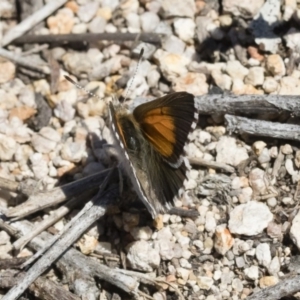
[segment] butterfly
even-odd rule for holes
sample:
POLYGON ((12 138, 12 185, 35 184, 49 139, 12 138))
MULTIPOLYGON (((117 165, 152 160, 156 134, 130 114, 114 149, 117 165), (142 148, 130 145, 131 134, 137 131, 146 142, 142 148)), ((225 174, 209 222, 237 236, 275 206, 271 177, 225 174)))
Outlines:
MULTIPOLYGON (((185 92, 176 92, 139 105, 131 112, 122 105, 115 107, 110 101, 109 108, 109 113, 110 125, 115 142, 115 148, 117 149, 119 162, 127 174, 130 179, 135 191, 146 207, 154 219, 160 213, 165 213, 173 207, 175 197, 181 193, 184 183, 187 178, 187 173, 190 168, 189 162, 184 155, 184 147, 188 139, 189 133, 196 128, 198 120, 198 111, 193 94, 185 92)), ((96 96, 78 84, 68 76, 64 75, 66 79, 92 96, 96 96)))
POLYGON ((173 207, 175 197, 179 195, 187 178, 187 172, 190 167, 188 162, 184 155, 184 147, 188 139, 188 135, 196 126, 198 119, 198 111, 196 107, 194 96, 186 92, 176 92, 137 106, 132 112, 122 107, 116 108, 110 101, 109 108, 109 115, 111 128, 115 141, 115 145, 119 155, 119 160, 123 168, 131 180, 133 186, 138 196, 143 202, 154 219, 158 214, 166 212, 173 207))

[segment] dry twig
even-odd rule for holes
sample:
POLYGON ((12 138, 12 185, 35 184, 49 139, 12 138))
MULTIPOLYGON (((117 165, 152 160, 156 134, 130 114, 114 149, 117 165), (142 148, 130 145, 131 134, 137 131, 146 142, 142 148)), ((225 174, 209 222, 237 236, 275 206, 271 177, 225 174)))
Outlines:
POLYGON ((228 165, 223 163, 219 163, 214 161, 208 161, 201 159, 197 158, 193 158, 189 157, 189 161, 192 165, 204 167, 215 169, 219 169, 229 173, 234 173, 235 171, 234 167, 228 165))
POLYGON ((44 43, 60 45, 66 45, 67 43, 90 42, 109 41, 113 41, 117 43, 129 41, 136 41, 137 39, 142 42, 154 44, 160 46, 161 42, 159 35, 154 33, 140 33, 142 34, 117 32, 115 33, 94 33, 72 34, 45 35, 25 35, 20 37, 13 42, 16 44, 33 43, 37 43, 39 44, 44 43))
POLYGON ((281 124, 283 123, 265 121, 249 119, 244 117, 240 117, 229 115, 224 115, 227 122, 227 129, 229 132, 233 132, 241 134, 245 133, 254 135, 259 136, 270 137, 279 139, 300 141, 300 126, 292 124, 281 124))
POLYGON ((300 116, 300 100, 299 96, 269 95, 243 95, 221 94, 208 94, 201 96, 196 96, 197 105, 201 114, 222 114, 245 115, 263 115, 265 118, 271 115, 280 115, 284 110, 295 116, 300 116))
POLYGON ((13 244, 14 249, 19 250, 24 248, 27 243, 40 233, 45 230, 49 227, 57 222, 63 217, 70 212, 72 208, 73 208, 85 199, 89 198, 93 192, 89 190, 78 197, 72 199, 62 206, 60 207, 56 210, 47 218, 42 221, 36 225, 32 231, 27 235, 22 236, 20 239, 16 240, 13 244))
POLYGON ((266 288, 249 296, 246 300, 259 300, 263 299, 266 300, 270 300, 281 299, 281 298, 286 296, 295 294, 296 292, 300 291, 300 275, 294 275, 281 280, 278 284, 266 288))
POLYGON ((5 36, 3 38, 1 42, 1 46, 4 47, 11 43, 11 42, 17 38, 22 36, 29 30, 46 18, 49 16, 56 10, 68 1, 66 0, 53 0, 51 1, 50 1, 38 11, 33 14, 7 32, 5 36))
MULTIPOLYGON (((42 276, 41 276, 33 283, 28 287, 29 291, 30 292, 37 297, 41 299, 48 300, 58 299, 63 300, 80 300, 81 298, 75 295, 57 283, 42 276)), ((0 288, 4 289, 10 288, 14 285, 22 278, 27 274, 24 272, 20 273, 19 271, 13 270, 8 270, 5 272, 0 272, 0 288)))

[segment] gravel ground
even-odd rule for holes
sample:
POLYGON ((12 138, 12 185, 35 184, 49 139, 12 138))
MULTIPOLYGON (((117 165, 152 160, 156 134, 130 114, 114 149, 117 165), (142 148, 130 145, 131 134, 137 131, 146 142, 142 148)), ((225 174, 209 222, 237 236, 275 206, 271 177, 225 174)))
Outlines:
MULTIPOLYGON (((153 98, 175 91, 186 91, 199 96, 209 93, 258 94, 300 95, 299 51, 300 47, 300 2, 295 0, 278 1, 248 0, 206 0, 140 0, 79 0, 68 2, 30 32, 35 34, 134 33, 158 33, 163 43, 159 46, 143 42, 98 42, 72 47, 41 45, 9 45, 8 50, 43 68, 49 67, 56 79, 36 73, 0 57, 0 176, 18 182, 31 179, 35 190, 46 190, 106 169, 111 161, 103 141, 110 143, 112 139, 107 121, 107 102, 126 95, 126 89, 136 69, 138 53, 143 46, 145 52, 127 96, 135 102, 142 98, 153 98), (66 80, 63 75, 68 75, 105 101, 89 96, 66 80), (88 141, 91 133, 99 142, 88 141)), ((272 139, 259 139, 236 136, 227 132, 222 115, 200 116, 199 124, 185 149, 189 157, 230 165, 236 171, 228 173, 211 168, 193 167, 185 185, 186 193, 174 206, 199 211, 198 218, 187 218, 169 214, 161 215, 154 222, 146 211, 140 207, 127 207, 102 219, 75 244, 76 248, 86 255, 98 252, 126 256, 127 268, 149 274, 173 285, 163 284, 159 290, 142 290, 155 300, 179 298, 174 287, 178 288, 185 299, 232 300, 246 299, 252 293, 276 284, 287 274, 291 258, 297 257, 300 246, 300 215, 298 211, 300 154, 299 144, 272 139), (241 171, 241 165, 248 162, 241 171)), ((17 24, 14 1, 0 0, 0 38, 17 24)), ((14 240, 3 229, 0 233, 0 260, 31 255, 31 249, 26 247, 19 253, 12 252, 14 240)), ((102 287, 94 296, 89 295, 84 299, 130 299, 125 295, 111 288, 102 287)), ((0 211, 17 205, 15 193, 0 192, 0 211)), ((52 214, 52 207, 26 219, 37 223, 52 214)), ((59 232, 76 211, 50 228, 50 232, 59 232)), ((59 275, 49 271, 48 277, 57 282, 61 282, 59 275)), ((297 124, 300 120, 291 116, 283 121, 297 124)), ((0 288, 0 297, 8 291, 0 288)), ((300 299, 296 293, 292 299, 300 299)))

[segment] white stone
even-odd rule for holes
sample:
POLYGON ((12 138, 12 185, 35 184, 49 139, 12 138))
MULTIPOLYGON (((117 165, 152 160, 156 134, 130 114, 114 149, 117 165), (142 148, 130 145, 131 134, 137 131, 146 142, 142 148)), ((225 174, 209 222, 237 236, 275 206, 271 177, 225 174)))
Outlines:
POLYGON ((174 35, 169 35, 163 42, 163 46, 162 44, 163 49, 169 53, 171 53, 179 55, 183 55, 184 51, 186 46, 184 42, 176 36, 174 35))
POLYGON ((150 70, 147 75, 147 82, 150 88, 151 87, 157 87, 158 85, 158 84, 160 77, 160 73, 156 70, 158 69, 152 69, 154 70, 150 70))
POLYGON ((271 253, 269 244, 265 243, 260 243, 256 248, 256 257, 260 265, 264 265, 262 266, 267 267, 270 265, 271 261, 271 253))
POLYGON ((137 33, 141 31, 140 26, 140 18, 138 14, 134 13, 129 13, 126 17, 128 31, 131 33, 137 33))
POLYGON ((261 164, 267 163, 270 162, 271 159, 269 151, 266 147, 265 149, 263 149, 261 154, 259 155, 258 160, 260 163, 261 164))
POLYGON ((165 226, 167 227, 164 227, 160 230, 157 232, 157 240, 171 240, 173 236, 172 232, 171 231, 169 226, 165 226))
POLYGON ((254 195, 262 195, 266 193, 267 191, 266 179, 266 175, 264 171, 258 168, 255 168, 251 170, 249 176, 249 185, 252 187, 254 195))
POLYGON ((286 144, 282 146, 281 149, 282 153, 286 155, 292 154, 293 152, 293 150, 291 146, 292 145, 286 144))
POLYGON ((179 260, 180 266, 184 268, 191 269, 192 267, 190 263, 189 263, 187 259, 183 258, 180 258, 179 260))
POLYGON ((212 278, 205 276, 198 276, 198 284, 200 288, 201 289, 206 290, 210 290, 210 289, 212 286, 214 282, 212 278))
POLYGON ((259 156, 262 152, 265 147, 266 147, 266 143, 262 141, 257 141, 253 143, 252 147, 256 155, 259 156))
POLYGON ((174 250, 175 244, 173 241, 167 240, 159 240, 154 244, 158 247, 155 248, 158 248, 160 257, 164 260, 170 260, 174 258, 175 254, 174 250))
POLYGON ((158 15, 152 12, 145 12, 140 16, 141 26, 143 31, 146 32, 153 32, 156 28, 158 25, 160 21, 158 15))
POLYGON ((203 242, 200 240, 195 240, 193 241, 193 245, 195 245, 198 249, 203 250, 204 248, 203 242))
POLYGON ((266 77, 264 82, 263 84, 263 88, 266 93, 273 93, 277 91, 279 86, 278 82, 272 77, 266 77))
POLYGON ((107 22, 104 17, 98 16, 97 16, 92 19, 92 21, 88 24, 88 28, 90 32, 95 33, 103 33, 107 24, 107 22))
POLYGON ((149 240, 151 237, 153 233, 152 229, 148 226, 144 226, 146 227, 134 227, 130 232, 132 236, 133 236, 135 240, 149 240))
POLYGON ((17 144, 14 139, 3 134, 0 134, 0 161, 7 161, 11 160, 16 151, 17 147, 17 144))
POLYGON ((250 267, 245 269, 244 272, 247 278, 253 280, 257 280, 259 275, 259 270, 258 266, 252 266, 250 267))
POLYGON ((299 95, 300 91, 300 88, 299 79, 294 78, 290 76, 285 76, 280 79, 280 86, 278 92, 278 94, 283 95, 299 95))
POLYGON ((236 234, 242 234, 250 236, 255 235, 260 233, 267 227, 269 222, 273 219, 273 215, 265 204, 258 202, 254 201, 250 201, 250 202, 236 206, 230 213, 229 226, 231 233, 236 234))
POLYGON ((208 211, 206 215, 205 229, 209 232, 214 232, 216 228, 216 220, 214 216, 214 213, 210 211, 208 211))
POLYGON ((77 15, 82 22, 85 23, 90 22, 95 15, 98 9, 99 5, 99 3, 97 2, 89 2, 82 6, 79 6, 79 8, 77 12, 77 15))
POLYGON ((191 190, 196 188, 197 187, 197 183, 196 180, 195 180, 191 178, 189 179, 184 181, 184 186, 186 190, 191 190))
POLYGON ((275 197, 270 197, 272 198, 267 199, 267 204, 271 207, 273 208, 276 207, 277 203, 277 201, 275 197))
POLYGON ((127 255, 127 259, 130 266, 134 269, 147 272, 151 272, 159 266, 160 262, 160 257, 159 253, 156 249, 152 248, 151 243, 150 243, 146 241, 138 241, 131 243, 127 248, 128 252, 127 255))
POLYGON ((223 90, 231 90, 232 82, 232 81, 231 77, 226 74, 224 74, 220 71, 216 70, 213 70, 211 74, 212 77, 216 85, 219 87, 223 90))
MULTIPOLYGON (((286 34, 285 33, 284 38, 287 44, 287 47, 293 50, 294 51, 298 51, 300 45, 299 43, 300 33, 298 29, 294 28, 290 28, 286 34)), ((297 12, 298 18, 299 20, 299 9, 297 12)))
POLYGON ((182 254, 181 254, 183 258, 187 259, 188 261, 192 255, 192 252, 188 251, 190 250, 184 249, 186 250, 182 250, 182 254))
POLYGON ((286 70, 283 59, 282 58, 279 54, 273 54, 268 56, 267 55, 266 63, 266 67, 269 72, 274 76, 281 77, 285 75, 286 71, 286 70))
POLYGON ((156 59, 164 76, 171 81, 174 77, 181 76, 185 74, 187 74, 187 66, 190 61, 189 59, 181 55, 176 54, 172 53, 169 53, 161 49, 158 49, 154 54, 154 59, 156 59))
POLYGON ((35 176, 35 178, 39 180, 44 179, 47 177, 49 170, 47 161, 44 159, 42 154, 40 153, 35 153, 30 156, 31 166, 31 168, 35 176))
POLYGON ((185 246, 189 245, 190 241, 190 238, 188 237, 182 236, 181 233, 179 233, 180 235, 177 236, 178 240, 177 240, 178 242, 181 246, 182 247, 184 248, 185 246))
POLYGON ((216 160, 217 162, 229 164, 233 166, 236 166, 241 162, 249 157, 247 153, 247 152, 246 148, 237 145, 236 143, 236 139, 226 136, 222 136, 216 146, 217 155, 216 160))
POLYGON ((274 146, 273 147, 272 146, 270 150, 269 150, 271 158, 277 158, 278 154, 278 147, 274 146))
POLYGON ((274 275, 277 276, 281 266, 279 258, 276 255, 272 260, 268 268, 268 271, 270 275, 274 275))
POLYGON ((87 25, 85 23, 81 23, 79 24, 75 24, 72 29, 72 33, 77 34, 82 34, 87 32, 87 25))
POLYGON ((229 61, 227 62, 225 70, 229 76, 233 79, 237 79, 244 80, 244 78, 249 72, 249 70, 242 65, 239 61, 235 60, 236 61, 229 61))
POLYGON ((246 86, 243 81, 242 79, 238 78, 233 78, 232 91, 233 93, 237 95, 244 94, 245 92, 246 86))
POLYGON ((190 42, 194 37, 195 33, 195 29, 196 25, 194 21, 192 19, 188 18, 176 18, 173 24, 174 25, 175 33, 177 34, 180 39, 186 42, 190 42))
POLYGON ((263 5, 264 4, 264 0, 224 0, 222 3, 224 12, 230 13, 237 17, 240 16, 248 18, 253 18, 259 11, 263 5))
POLYGON ((216 281, 220 279, 222 275, 222 271, 218 270, 214 271, 213 279, 216 281))
POLYGON ((176 268, 177 276, 185 280, 188 280, 189 276, 191 272, 192 271, 181 267, 177 267, 179 268, 176 268))
POLYGON ((55 116, 65 122, 69 121, 74 119, 75 114, 76 110, 75 110, 70 102, 66 100, 63 100, 59 102, 55 108, 54 111, 55 116))
POLYGON ((199 130, 198 133, 197 138, 198 138, 200 143, 202 144, 206 144, 211 142, 212 137, 211 134, 203 130, 199 130))
POLYGON ((246 203, 250 201, 252 199, 253 191, 251 187, 246 187, 242 189, 241 192, 238 196, 239 202, 242 203, 246 203))
POLYGON ((63 144, 61 151, 61 155, 62 159, 64 159, 68 161, 77 163, 81 161, 84 156, 85 152, 85 144, 81 143, 68 141, 68 142, 63 144))
POLYGON ((32 138, 32 142, 33 148, 37 151, 41 153, 48 153, 55 149, 57 145, 57 143, 60 139, 60 135, 53 129, 49 127, 43 127, 38 134, 35 134, 32 138))
POLYGON ((176 16, 181 17, 185 17, 194 18, 196 12, 196 8, 195 3, 193 0, 184 0, 186 1, 178 0, 166 0, 161 2, 162 4, 162 13, 163 13, 165 17, 172 17, 176 16))
POLYGON ((245 82, 246 84, 250 84, 254 86, 259 86, 263 85, 264 81, 264 68, 262 67, 251 67, 248 74, 245 78, 245 82))
POLYGON ((199 95, 204 95, 208 93, 208 91, 209 87, 207 83, 207 79, 205 75, 200 73, 192 72, 186 72, 188 73, 184 73, 177 78, 173 78, 173 87, 174 91, 178 92, 183 90, 192 94, 196 96, 199 95))

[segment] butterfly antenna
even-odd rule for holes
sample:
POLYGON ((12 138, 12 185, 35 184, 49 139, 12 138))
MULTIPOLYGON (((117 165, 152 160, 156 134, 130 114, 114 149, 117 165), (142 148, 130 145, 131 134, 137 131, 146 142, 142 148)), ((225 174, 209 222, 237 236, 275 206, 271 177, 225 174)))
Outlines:
POLYGON ((100 100, 104 100, 103 99, 94 93, 80 85, 68 76, 66 75, 63 76, 70 82, 76 86, 76 88, 77 88, 84 91, 84 92, 92 97, 94 97, 100 100))
POLYGON ((129 85, 126 91, 125 98, 124 97, 124 102, 126 102, 126 98, 127 100, 129 94, 131 91, 132 85, 137 74, 140 64, 142 60, 142 57, 144 53, 144 48, 141 48, 141 50, 139 54, 138 62, 136 67, 135 70, 133 77, 132 77, 129 85))

